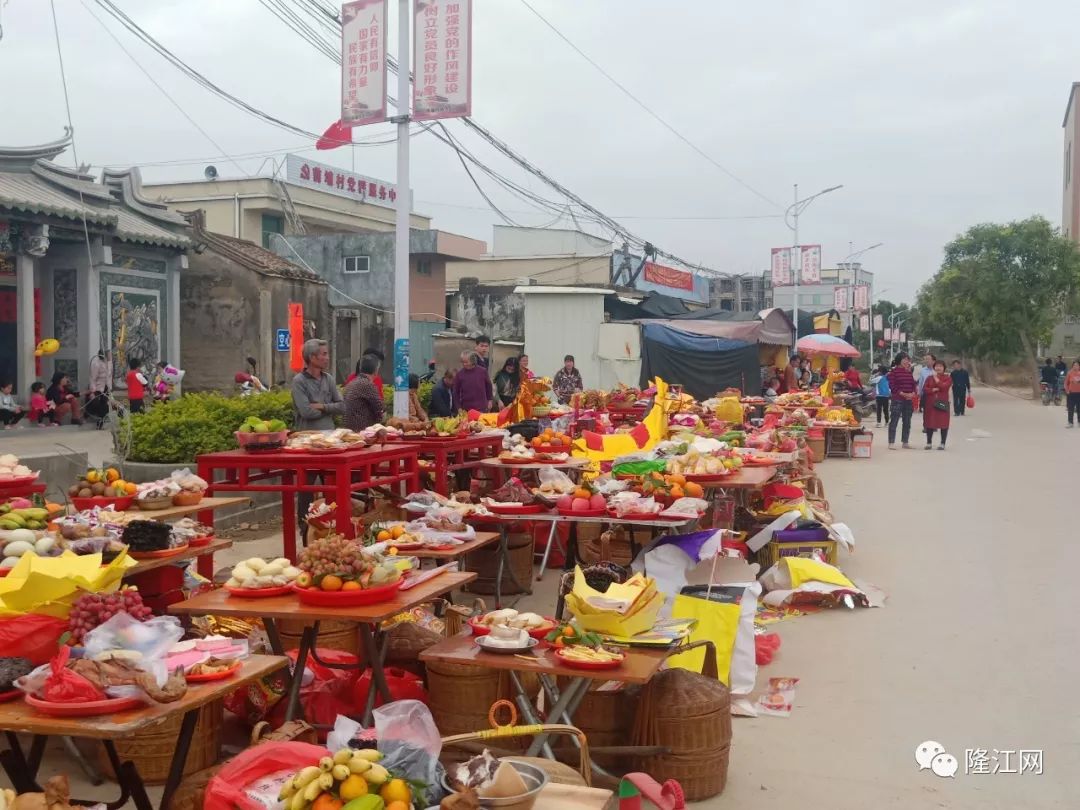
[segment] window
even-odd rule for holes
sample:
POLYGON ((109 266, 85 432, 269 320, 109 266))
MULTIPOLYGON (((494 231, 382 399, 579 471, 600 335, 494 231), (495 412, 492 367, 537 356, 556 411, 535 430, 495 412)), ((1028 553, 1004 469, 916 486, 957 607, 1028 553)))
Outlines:
POLYGON ((343 258, 343 272, 347 274, 354 273, 369 273, 369 256, 347 256, 343 258))
POLYGON ((261 216, 262 246, 270 250, 271 244, 272 234, 284 234, 284 217, 270 214, 264 214, 261 216))
POLYGON ((427 259, 419 259, 417 262, 417 271, 418 275, 427 276, 432 276, 432 270, 431 261, 427 259))

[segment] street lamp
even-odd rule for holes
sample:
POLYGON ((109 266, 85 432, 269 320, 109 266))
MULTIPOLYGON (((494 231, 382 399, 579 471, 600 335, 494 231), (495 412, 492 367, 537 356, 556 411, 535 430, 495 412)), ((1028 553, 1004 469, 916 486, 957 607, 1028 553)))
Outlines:
POLYGON ((798 231, 798 219, 802 212, 817 198, 833 191, 843 188, 842 184, 829 187, 801 200, 798 196, 798 184, 794 184, 794 203, 787 208, 784 214, 785 224, 794 231, 794 249, 798 255, 798 268, 794 269, 793 316, 796 344, 799 336, 798 316, 799 312, 799 290, 801 270, 801 255, 798 231))
POLYGON ((895 338, 896 330, 899 324, 905 323, 910 313, 907 311, 902 312, 894 312, 890 317, 890 329, 894 336, 893 340, 890 341, 890 354, 895 355, 896 351, 896 343, 898 342, 895 338))
MULTIPOLYGON (((883 246, 884 242, 879 242, 860 250, 851 252, 840 264, 842 265, 847 263, 849 270, 855 259, 870 251, 883 246)), ((874 293, 871 289, 869 312, 870 324, 870 357, 869 357, 871 369, 873 368, 874 351, 873 304, 874 293)), ((852 278, 852 284, 858 286, 857 270, 852 278)), ((849 243, 849 248, 853 244, 849 243)))

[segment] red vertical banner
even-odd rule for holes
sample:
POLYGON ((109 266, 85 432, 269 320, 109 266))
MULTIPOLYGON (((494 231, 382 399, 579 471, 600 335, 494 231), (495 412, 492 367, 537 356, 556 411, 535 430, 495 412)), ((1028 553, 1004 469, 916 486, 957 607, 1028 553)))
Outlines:
MULTIPOLYGON (((35 348, 42 340, 41 325, 41 292, 40 288, 35 288, 33 292, 34 333, 34 344, 35 348)), ((42 372, 41 367, 41 358, 35 355, 35 376, 40 377, 42 372)))
POLYGON ((288 326, 290 337, 290 367, 292 371, 299 372, 304 366, 302 351, 304 340, 304 324, 303 303, 291 302, 288 305, 288 326))

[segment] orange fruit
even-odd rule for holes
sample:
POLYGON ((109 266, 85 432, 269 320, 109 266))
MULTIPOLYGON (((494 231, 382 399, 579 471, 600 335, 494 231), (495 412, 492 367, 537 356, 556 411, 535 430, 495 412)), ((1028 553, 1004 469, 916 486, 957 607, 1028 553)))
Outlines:
POLYGON ((685 493, 682 487, 677 484, 672 486, 670 492, 670 496, 674 499, 676 499, 684 497, 685 493))
POLYGON ((386 549, 386 556, 397 556, 399 552, 397 547, 392 546, 386 549))
POLYGON ((391 540, 393 537, 390 531, 386 530, 381 530, 376 537, 377 542, 383 542, 391 540))
POLYGON ((356 581, 345 581, 341 587, 341 591, 353 591, 361 589, 360 583, 356 581))
POLYGON ((342 589, 344 584, 342 579, 335 575, 326 575, 321 581, 320 588, 325 591, 337 591, 342 589))
POLYGON ((407 809, 412 800, 411 791, 408 784, 404 779, 398 778, 392 778, 383 785, 379 792, 380 797, 389 805, 394 804, 399 804, 407 809))
POLYGON ((127 495, 134 495, 137 491, 137 485, 134 483, 129 481, 125 483, 125 490, 127 495))
POLYGON ((703 487, 699 484, 695 482, 687 482, 684 488, 686 496, 698 498, 703 497, 704 493, 703 487))
POLYGON ((542 446, 543 442, 540 436, 538 436, 531 440, 531 446, 535 448, 542 446))
POLYGON ((657 481, 664 481, 664 475, 657 471, 652 471, 650 475, 651 478, 657 481))
POLYGON ((672 474, 667 476, 667 480, 672 484, 683 485, 686 483, 686 479, 684 475, 680 474, 672 474))
POLYGON ((589 490, 582 488, 577 488, 573 494, 575 498, 590 499, 592 494, 589 490))
POLYGON ((324 792, 317 797, 311 806, 311 810, 340 810, 343 806, 343 801, 336 796, 328 792, 324 792))
POLYGON ((343 781, 339 787, 339 793, 342 799, 347 802, 369 793, 369 788, 368 784, 360 774, 352 774, 343 781))
POLYGON ((409 804, 404 801, 396 800, 392 801, 385 805, 385 810, 410 810, 409 804))
POLYGON ((397 539, 401 537, 405 532, 403 525, 399 524, 394 526, 391 531, 391 535, 393 539, 397 539))
POLYGON ((120 478, 120 472, 114 468, 108 468, 106 472, 106 480, 109 482, 114 482, 120 478))

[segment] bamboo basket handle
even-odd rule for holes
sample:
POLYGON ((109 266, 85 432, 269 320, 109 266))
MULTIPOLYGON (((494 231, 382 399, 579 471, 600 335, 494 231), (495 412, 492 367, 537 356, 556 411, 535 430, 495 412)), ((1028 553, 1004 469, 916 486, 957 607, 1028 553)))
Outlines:
POLYGON ((718 669, 717 654, 715 644, 709 640, 698 640, 685 645, 679 646, 674 648, 669 651, 668 656, 677 654, 681 654, 700 647, 705 647, 705 654, 703 659, 701 675, 719 680, 718 675, 718 669))
POLYGON ((259 721, 253 726, 251 734, 251 745, 253 746, 259 743, 264 734, 264 732, 270 729, 270 724, 266 721, 259 721))
POLYGON ((600 553, 600 561, 611 561, 610 546, 610 540, 609 533, 611 529, 601 532, 599 537, 600 553))
POLYGON ((442 738, 441 743, 445 746, 461 742, 495 740, 523 736, 533 736, 539 734, 559 734, 577 737, 580 747, 580 772, 586 785, 591 785, 591 759, 587 737, 581 730, 574 726, 562 724, 549 724, 513 725, 517 718, 517 708, 509 701, 504 699, 495 702, 489 711, 489 721, 493 727, 477 732, 465 733, 442 738), (496 719, 497 712, 504 707, 510 711, 510 723, 505 725, 499 724, 496 719))

